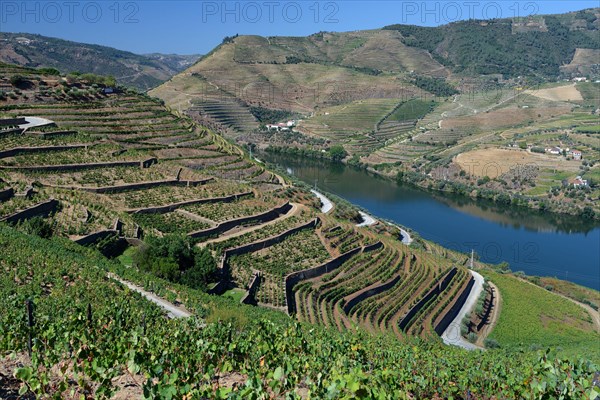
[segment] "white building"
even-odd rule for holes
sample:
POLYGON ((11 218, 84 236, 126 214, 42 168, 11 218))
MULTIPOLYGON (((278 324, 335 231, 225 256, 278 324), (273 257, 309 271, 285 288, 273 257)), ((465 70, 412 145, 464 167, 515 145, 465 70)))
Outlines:
POLYGON ((588 181, 584 179, 583 180, 581 176, 578 176, 572 181, 572 185, 576 188, 583 187, 587 187, 588 185, 588 181))

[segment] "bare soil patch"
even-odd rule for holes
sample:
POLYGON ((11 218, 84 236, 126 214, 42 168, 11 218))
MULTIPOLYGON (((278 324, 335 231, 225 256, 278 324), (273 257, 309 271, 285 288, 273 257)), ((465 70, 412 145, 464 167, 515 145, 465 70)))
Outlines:
POLYGON ((531 90, 527 90, 525 93, 535 96, 542 99, 553 101, 582 101, 583 99, 582 95, 576 88, 574 84, 569 84, 569 85, 543 89, 531 90))

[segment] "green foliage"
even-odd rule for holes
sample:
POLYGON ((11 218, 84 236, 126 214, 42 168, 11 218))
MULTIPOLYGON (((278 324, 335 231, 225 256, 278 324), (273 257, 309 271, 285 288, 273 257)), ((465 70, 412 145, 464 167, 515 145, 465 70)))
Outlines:
POLYGON ((595 218, 595 211, 589 206, 585 206, 581 211, 580 215, 582 218, 591 220, 595 218))
POLYGON ((338 162, 342 160, 347 156, 347 152, 346 151, 342 145, 335 145, 330 148, 329 149, 329 153, 332 160, 338 162))
POLYGON ((28 82, 26 78, 22 75, 16 74, 17 75, 12 75, 9 80, 12 86, 18 88, 25 84, 27 82, 28 82))
POLYGON ((54 68, 45 67, 43 68, 39 68, 38 67, 37 72, 43 75, 59 76, 60 75, 60 71, 58 69, 54 68))
POLYGON ((600 46, 593 29, 588 31, 573 30, 567 25, 568 19, 561 19, 562 16, 545 16, 544 19, 548 32, 536 31, 512 33, 512 19, 489 20, 484 24, 477 20, 460 21, 450 24, 437 27, 424 27, 400 25, 391 25, 383 29, 398 30, 404 37, 403 42, 410 46, 426 49, 439 61, 449 66, 456 72, 467 72, 479 74, 491 74, 498 73, 510 76, 540 75, 554 78, 560 74, 559 66, 570 63, 576 48, 585 48, 598 49, 600 46))
POLYGON ((560 346, 564 355, 585 354, 589 357, 596 360, 600 359, 600 349, 589 349, 589 343, 600 341, 600 336, 595 330, 590 316, 584 309, 568 300, 544 289, 506 274, 503 275, 485 270, 484 275, 492 281, 501 292, 503 305, 499 319, 490 337, 496 340, 504 347, 516 348, 533 345, 550 346, 560 346))
POLYGON ((417 76, 414 80, 414 84, 418 87, 431 93, 437 96, 446 97, 454 95, 459 93, 453 86, 449 84, 442 78, 435 78, 424 76, 417 76))
POLYGON ((143 271, 147 271, 158 277, 169 281, 186 285, 193 288, 204 288, 214 277, 216 269, 216 262, 210 253, 205 249, 200 249, 194 246, 194 241, 187 236, 173 234, 162 237, 149 237, 145 242, 133 255, 133 265, 143 271))
POLYGON ((38 216, 31 218, 17 224, 17 228, 28 234, 34 235, 38 236, 42 238, 50 238, 53 234, 53 228, 51 224, 45 219, 41 217, 38 216))
POLYGON ((486 338, 484 341, 484 346, 489 349, 493 349, 500 348, 500 347, 499 343, 495 340, 494 339, 486 338))
POLYGON ((392 121, 401 121, 399 122, 417 120, 422 118, 429 113, 434 110, 437 103, 433 101, 426 101, 418 99, 412 99, 402 103, 392 112, 392 114, 386 119, 392 121))
POLYGON ((250 107, 250 111, 256 118, 259 122, 264 123, 275 123, 293 118, 298 115, 290 111, 285 110, 271 109, 263 107, 255 106, 250 107))
POLYGON ((188 306, 202 302, 215 309, 206 325, 198 318, 166 320, 157 306, 112 280, 106 280, 106 269, 115 269, 129 280, 142 280, 159 295, 167 289, 163 281, 108 262, 97 253, 61 239, 46 240, 21 234, 11 228, 0 227, 1 268, 12 273, 0 275, 0 351, 5 354, 26 352, 28 332, 24 300, 33 299, 35 323, 31 361, 14 369, 14 377, 23 385, 22 394, 42 398, 61 398, 66 393, 84 393, 93 398, 111 397, 116 390, 114 382, 125 374, 135 377, 147 398, 208 398, 253 399, 278 397, 291 399, 310 398, 396 399, 401 398, 560 398, 593 398, 597 395, 591 381, 599 367, 588 361, 552 358, 549 353, 513 352, 500 349, 486 352, 468 352, 433 341, 411 339, 401 342, 390 336, 375 336, 359 332, 342 333, 317 326, 300 324, 271 311, 235 305, 225 299, 177 286, 177 290, 188 306), (220 379, 235 372, 242 377, 235 387, 225 387, 220 379), (86 318, 88 304, 92 311, 92 320, 86 318))

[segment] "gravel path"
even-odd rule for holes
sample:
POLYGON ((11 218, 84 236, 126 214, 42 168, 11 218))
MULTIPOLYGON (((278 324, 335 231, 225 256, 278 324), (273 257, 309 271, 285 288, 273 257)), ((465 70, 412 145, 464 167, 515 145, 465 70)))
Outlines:
POLYGON ((184 308, 180 306, 177 306, 159 297, 152 293, 148 292, 142 288, 130 282, 124 280, 114 274, 110 273, 109 272, 108 277, 113 279, 121 283, 126 286, 132 290, 137 292, 150 301, 156 304, 160 307, 167 312, 167 316, 172 319, 175 318, 185 318, 190 317, 193 315, 184 308))
POLYGON ((484 277, 475 271, 470 270, 475 280, 474 284, 465 303, 454 320, 450 324, 446 330, 442 333, 442 339, 445 344, 458 346, 468 350, 477 350, 481 348, 463 338, 461 335, 460 330, 462 319, 472 310, 476 303, 483 289, 484 277))

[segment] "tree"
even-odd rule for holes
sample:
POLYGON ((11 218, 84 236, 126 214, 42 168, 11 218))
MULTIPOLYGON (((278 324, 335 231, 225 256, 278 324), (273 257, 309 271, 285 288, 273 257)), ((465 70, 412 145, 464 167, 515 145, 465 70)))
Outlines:
POLYGON ((181 280, 181 283, 187 286, 197 289, 206 289, 206 285, 214 278, 216 271, 216 263, 213 257, 209 251, 205 249, 194 248, 194 263, 193 267, 183 273, 181 280))
POLYGON ((200 289, 206 288, 207 283, 213 279, 216 271, 216 263, 209 251, 196 248, 192 239, 184 235, 167 235, 161 238, 155 237, 149 237, 143 245, 134 253, 133 260, 135 266, 140 269, 151 273, 161 278, 177 283, 181 283, 190 287, 200 289))
POLYGON ((589 206, 585 206, 581 212, 580 211, 580 215, 582 218, 589 219, 594 219, 595 215, 595 211, 589 206))
POLYGON ((340 161, 344 159, 347 155, 347 153, 343 146, 339 145, 333 145, 329 150, 330 155, 332 160, 335 161, 340 161))

